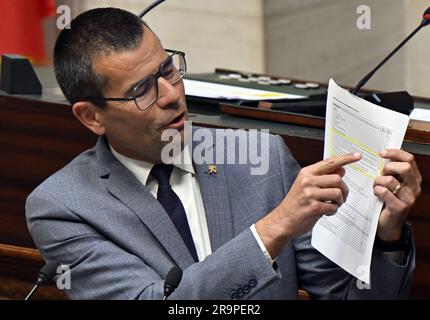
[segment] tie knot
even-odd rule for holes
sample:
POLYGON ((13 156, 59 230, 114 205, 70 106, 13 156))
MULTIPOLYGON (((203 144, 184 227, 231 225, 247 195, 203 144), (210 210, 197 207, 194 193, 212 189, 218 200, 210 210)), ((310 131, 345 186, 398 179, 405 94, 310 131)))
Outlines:
POLYGON ((153 167, 151 171, 151 175, 157 180, 160 186, 163 185, 170 185, 169 180, 170 182, 170 177, 173 170, 173 165, 159 164, 158 164, 153 167))

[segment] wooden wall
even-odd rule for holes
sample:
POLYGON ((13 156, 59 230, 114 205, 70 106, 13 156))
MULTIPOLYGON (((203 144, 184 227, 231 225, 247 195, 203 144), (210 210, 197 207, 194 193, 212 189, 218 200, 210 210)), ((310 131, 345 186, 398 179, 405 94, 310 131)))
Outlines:
MULTIPOLYGON (((44 264, 28 232, 25 219, 24 208, 26 198, 30 192, 46 178, 72 160, 75 156, 95 143, 96 138, 75 120, 70 109, 63 104, 46 103, 13 97, 0 96, 0 196, 0 298, 22 299, 32 287, 39 270, 44 264)), ((51 286, 38 291, 34 298, 46 299, 51 298, 63 298, 65 294, 51 286)))

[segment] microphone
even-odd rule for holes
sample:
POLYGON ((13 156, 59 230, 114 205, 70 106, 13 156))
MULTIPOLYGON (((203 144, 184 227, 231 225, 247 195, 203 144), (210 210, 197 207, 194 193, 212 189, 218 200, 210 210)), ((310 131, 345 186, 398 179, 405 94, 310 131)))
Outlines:
POLYGON ((164 286, 164 295, 163 300, 166 300, 174 291, 178 286, 182 278, 183 270, 177 266, 173 266, 169 271, 166 276, 164 286))
MULTIPOLYGON (((310 95, 307 99, 296 99, 285 101, 277 101, 264 104, 265 108, 280 111, 303 114, 320 117, 324 117, 326 113, 326 106, 327 94, 310 95)), ((408 115, 411 113, 414 108, 414 102, 412 97, 405 90, 400 92, 375 93, 363 96, 364 99, 380 106, 408 115)), ((423 13, 423 19, 418 27, 398 46, 379 64, 357 84, 355 88, 350 91, 356 95, 360 90, 381 67, 405 45, 420 29, 430 24, 430 7, 423 13)), ((260 104, 257 108, 261 108, 260 104)))
POLYGON ((353 94, 357 94, 360 89, 365 85, 378 70, 390 59, 411 39, 414 35, 424 27, 430 24, 430 7, 424 12, 423 17, 423 19, 420 25, 404 40, 379 64, 368 74, 362 79, 359 82, 356 86, 352 91, 353 94))
POLYGON ((167 0, 159 0, 155 1, 155 2, 151 4, 142 11, 139 15, 140 19, 141 18, 157 6, 163 2, 167 0))
POLYGON ((53 261, 48 263, 43 266, 39 272, 36 282, 35 286, 33 288, 23 301, 25 301, 30 299, 30 298, 38 288, 42 286, 52 279, 53 279, 56 274, 57 274, 57 269, 59 265, 60 267, 60 263, 56 262, 53 261))
POLYGON ((426 25, 430 24, 430 7, 424 12, 423 17, 423 19, 421 23, 424 26, 428 26, 426 25))

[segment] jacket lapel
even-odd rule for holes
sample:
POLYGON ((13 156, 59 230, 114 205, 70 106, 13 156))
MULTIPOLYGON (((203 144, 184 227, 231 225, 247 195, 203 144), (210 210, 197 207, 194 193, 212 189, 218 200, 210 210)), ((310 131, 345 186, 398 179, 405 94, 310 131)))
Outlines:
POLYGON ((205 210, 212 251, 213 252, 225 243, 233 238, 234 234, 233 224, 231 212, 229 193, 225 172, 225 165, 217 165, 217 170, 216 174, 209 173, 208 166, 207 164, 200 165, 194 164, 197 180, 198 178, 201 193, 205 210))
MULTIPOLYGON (((167 213, 161 205, 145 187, 114 157, 110 151, 106 138, 102 137, 98 141, 96 148, 99 176, 107 180, 106 185, 109 192, 128 207, 148 228, 158 240, 178 266, 184 269, 194 263, 193 258, 167 213)), ((193 164, 203 200, 211 245, 213 252, 225 243, 232 239, 234 235, 234 231, 227 180, 224 165, 217 165, 217 174, 209 173, 208 168, 209 164, 193 164)))
POLYGON ((96 147, 101 172, 99 176, 107 180, 106 185, 109 192, 120 201, 126 205, 148 228, 158 240, 168 253, 179 266, 184 269, 195 262, 173 223, 167 213, 161 205, 145 187, 136 179, 132 173, 128 170, 111 154, 105 138, 101 138, 96 147))

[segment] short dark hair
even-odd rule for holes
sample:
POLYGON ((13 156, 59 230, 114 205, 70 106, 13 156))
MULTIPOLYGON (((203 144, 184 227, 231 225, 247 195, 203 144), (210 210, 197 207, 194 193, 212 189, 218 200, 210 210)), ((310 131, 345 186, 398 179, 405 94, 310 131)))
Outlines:
MULTIPOLYGON (((90 97, 101 97, 108 83, 108 79, 104 76, 96 73, 93 68, 93 62, 97 56, 136 49, 142 44, 145 23, 137 16, 127 11, 116 8, 98 8, 82 13, 71 22, 70 29, 64 29, 59 35, 54 48, 54 69, 57 81, 65 96, 71 104, 88 99, 90 97)), ((101 107, 106 104, 98 99, 92 101, 101 107)))

